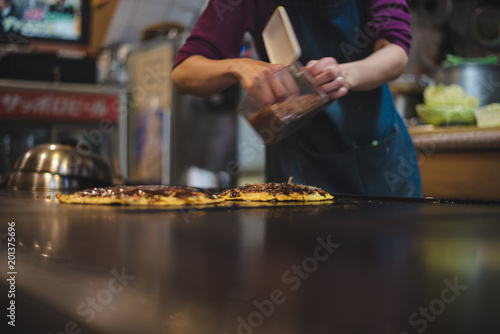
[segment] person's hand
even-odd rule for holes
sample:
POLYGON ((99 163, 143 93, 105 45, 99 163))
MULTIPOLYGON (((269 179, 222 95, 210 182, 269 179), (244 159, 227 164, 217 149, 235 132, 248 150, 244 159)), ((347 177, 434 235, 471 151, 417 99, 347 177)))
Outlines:
POLYGON ((298 95, 299 90, 290 72, 286 69, 284 65, 272 64, 247 58, 240 58, 233 68, 233 73, 238 79, 242 86, 260 105, 265 106, 273 104, 282 101, 291 96, 298 95))
POLYGON ((325 92, 330 99, 337 99, 347 94, 348 90, 344 79, 341 75, 340 67, 338 63, 334 58, 327 57, 319 60, 315 60, 309 61, 305 67, 321 89, 325 92))

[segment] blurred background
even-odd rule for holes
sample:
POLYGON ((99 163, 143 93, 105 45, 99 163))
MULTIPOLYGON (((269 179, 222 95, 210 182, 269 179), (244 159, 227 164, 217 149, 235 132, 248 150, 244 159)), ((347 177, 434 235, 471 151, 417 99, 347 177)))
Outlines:
MULTIPOLYGON (((175 55, 206 5, 207 0, 13 0, 16 16, 3 17, 0 51, 0 182, 6 183, 17 159, 33 146, 48 142, 69 144, 101 154, 111 165, 115 184, 157 183, 189 185, 210 188, 221 188, 263 180, 264 145, 255 132, 236 111, 242 94, 241 88, 236 86, 216 95, 204 98, 176 95, 171 84, 170 71, 175 55)), ((445 196, 474 198, 478 196, 498 197, 488 179, 500 165, 497 152, 500 146, 499 94, 500 5, 497 1, 479 0, 407 0, 412 15, 411 28, 414 37, 406 73, 390 85, 396 106, 408 127, 418 151, 424 182, 424 193, 428 196, 445 196), (456 163, 464 164, 465 174, 448 171, 456 163), (428 95, 438 99, 424 101, 424 90, 430 87, 428 95)), ((251 39, 247 38, 241 56, 257 58, 251 39)))

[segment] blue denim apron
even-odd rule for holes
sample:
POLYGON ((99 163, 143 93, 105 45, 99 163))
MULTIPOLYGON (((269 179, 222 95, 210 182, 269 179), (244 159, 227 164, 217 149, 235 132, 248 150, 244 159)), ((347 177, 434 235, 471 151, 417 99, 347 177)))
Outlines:
MULTIPOLYGON (((387 84, 371 91, 357 92, 352 91, 321 112, 305 127, 278 143, 266 147, 266 178, 268 182, 283 182, 293 175, 294 182, 319 186, 332 193, 386 196, 421 197, 421 183, 416 154, 410 137, 402 120, 395 109, 390 91, 387 84)), ((366 30, 366 0, 283 0, 272 1, 273 9, 278 5, 285 6, 302 49, 301 62, 305 65, 309 60, 333 57, 340 63, 363 59, 372 53, 373 47, 368 36, 372 32, 366 30)))

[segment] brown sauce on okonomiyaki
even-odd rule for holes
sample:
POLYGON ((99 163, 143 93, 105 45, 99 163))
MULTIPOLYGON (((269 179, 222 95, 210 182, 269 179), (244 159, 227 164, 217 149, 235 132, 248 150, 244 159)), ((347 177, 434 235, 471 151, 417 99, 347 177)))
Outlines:
POLYGON ((154 185, 149 186, 120 186, 100 188, 95 188, 78 192, 78 197, 106 197, 127 198, 135 196, 139 196, 145 198, 152 198, 156 196, 173 196, 181 199, 190 197, 194 195, 198 195, 203 194, 212 199, 215 199, 215 196, 207 191, 189 187, 174 186, 154 185))
POLYGON ((237 197, 240 193, 263 192, 268 192, 274 195, 279 195, 279 194, 288 196, 294 193, 305 194, 310 195, 316 193, 316 192, 322 196, 326 196, 327 194, 325 191, 316 187, 304 185, 287 183, 269 183, 265 184, 260 184, 248 185, 240 187, 236 189, 231 190, 230 195, 231 198, 237 197))

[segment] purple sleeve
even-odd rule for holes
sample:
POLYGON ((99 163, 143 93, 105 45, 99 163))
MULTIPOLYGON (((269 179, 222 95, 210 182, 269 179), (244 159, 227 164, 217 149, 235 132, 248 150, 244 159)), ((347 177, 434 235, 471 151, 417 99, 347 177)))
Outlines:
POLYGON ((411 43, 410 16, 409 9, 405 0, 368 0, 368 24, 367 29, 375 33, 376 32, 374 39, 384 38, 390 42, 400 46, 409 54, 411 43))
POLYGON ((268 0, 233 2, 237 4, 232 5, 230 1, 210 0, 207 6, 201 15, 187 40, 178 52, 174 63, 174 67, 192 55, 201 55, 207 58, 216 60, 239 57, 242 50, 245 32, 249 32, 253 35, 259 35, 261 32, 266 21, 265 14, 267 14, 266 5, 268 5, 268 0))

